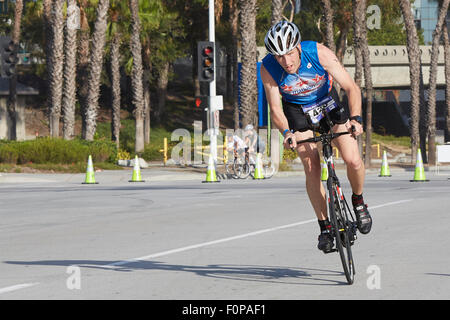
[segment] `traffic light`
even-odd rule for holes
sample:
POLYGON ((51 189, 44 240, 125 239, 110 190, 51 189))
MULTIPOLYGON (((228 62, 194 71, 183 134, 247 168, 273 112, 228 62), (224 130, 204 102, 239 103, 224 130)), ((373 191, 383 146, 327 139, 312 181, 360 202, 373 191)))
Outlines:
POLYGON ((199 81, 210 82, 214 80, 214 65, 215 49, 214 51, 215 46, 214 42, 210 42, 200 41, 197 48, 198 56, 198 77, 199 81))
POLYGON ((196 96, 194 102, 195 107, 204 110, 202 109, 208 108, 208 96, 196 96))
POLYGON ((12 76, 15 72, 16 68, 15 68, 18 61, 17 51, 17 47, 12 40, 8 42, 3 46, 2 57, 2 63, 3 63, 2 67, 4 74, 8 77, 12 76))

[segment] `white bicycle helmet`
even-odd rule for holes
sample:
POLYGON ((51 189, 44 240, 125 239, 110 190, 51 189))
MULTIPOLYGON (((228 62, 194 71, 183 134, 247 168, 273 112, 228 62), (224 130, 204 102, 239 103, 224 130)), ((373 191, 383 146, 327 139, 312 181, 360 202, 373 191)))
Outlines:
POLYGON ((270 54, 275 55, 283 55, 287 53, 293 49, 300 43, 301 37, 298 27, 293 23, 286 21, 280 21, 270 28, 266 35, 264 40, 266 48, 270 54))

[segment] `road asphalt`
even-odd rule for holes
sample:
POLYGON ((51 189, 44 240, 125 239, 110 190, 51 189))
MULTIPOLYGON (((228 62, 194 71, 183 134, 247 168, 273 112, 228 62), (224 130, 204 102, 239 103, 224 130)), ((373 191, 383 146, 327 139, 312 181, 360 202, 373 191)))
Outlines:
MULTIPOLYGON (((391 168, 392 177, 378 177, 378 170, 368 170, 364 194, 374 220, 373 230, 367 235, 360 235, 353 248, 357 273, 354 285, 346 285, 338 254, 324 254, 316 248, 319 229, 304 186, 304 175, 300 172, 281 172, 269 180, 245 180, 227 179, 217 183, 205 183, 205 168, 191 169, 152 167, 141 171, 144 182, 130 183, 131 170, 95 172, 96 185, 83 185, 84 174, 0 174, 0 299, 107 299, 198 300, 236 300, 383 299, 450 299, 450 258, 448 254, 450 218, 446 207, 450 190, 450 176, 443 171, 438 175, 432 170, 426 172, 429 182, 411 182, 413 169, 391 168)), ((350 188, 342 168, 337 172, 347 193, 350 188)))

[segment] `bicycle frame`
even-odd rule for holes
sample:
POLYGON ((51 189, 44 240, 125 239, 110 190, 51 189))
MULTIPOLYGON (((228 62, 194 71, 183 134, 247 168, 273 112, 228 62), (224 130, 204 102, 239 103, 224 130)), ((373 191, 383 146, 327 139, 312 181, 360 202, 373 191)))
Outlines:
POLYGON ((347 132, 332 133, 333 124, 328 114, 323 105, 320 110, 325 114, 326 123, 330 129, 330 133, 324 133, 305 140, 299 141, 296 143, 315 142, 322 142, 323 157, 327 165, 328 171, 327 187, 328 195, 329 216, 332 227, 333 236, 336 240, 336 248, 332 251, 338 251, 340 255, 345 275, 349 284, 353 283, 355 271, 353 259, 351 250, 351 246, 356 238, 356 227, 355 220, 341 189, 339 181, 335 172, 331 143, 332 139, 347 134, 351 133, 347 132))

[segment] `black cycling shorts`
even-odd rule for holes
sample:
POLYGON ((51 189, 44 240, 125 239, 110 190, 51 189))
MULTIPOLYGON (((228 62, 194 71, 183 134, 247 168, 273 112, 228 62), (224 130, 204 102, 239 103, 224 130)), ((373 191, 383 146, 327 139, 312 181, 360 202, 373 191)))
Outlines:
MULTIPOLYGON (((288 102, 283 99, 283 110, 286 117, 289 125, 289 129, 302 132, 315 129, 309 123, 302 109, 301 105, 288 102)), ((331 121, 335 124, 341 124, 346 123, 349 117, 348 109, 344 103, 340 103, 336 92, 334 88, 332 89, 331 95, 336 102, 338 107, 332 110, 329 114, 331 121)), ((328 131, 325 118, 320 121, 321 128, 328 131)))

